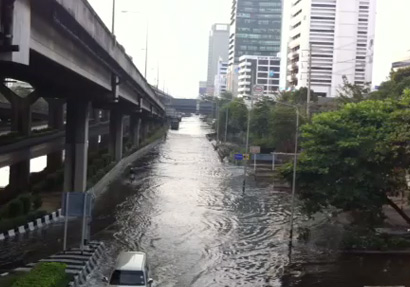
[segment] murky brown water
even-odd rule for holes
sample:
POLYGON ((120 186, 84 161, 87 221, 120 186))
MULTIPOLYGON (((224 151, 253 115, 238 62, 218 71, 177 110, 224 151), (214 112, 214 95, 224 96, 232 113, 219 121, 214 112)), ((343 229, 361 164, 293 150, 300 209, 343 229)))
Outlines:
MULTIPOLYGON (((114 184, 116 192, 129 194, 128 198, 115 209, 115 224, 109 229, 97 235, 106 241, 110 260, 94 274, 94 280, 90 281, 89 286, 98 286, 99 277, 109 271, 120 249, 143 250, 148 254, 156 286, 268 286, 280 286, 279 276, 282 268, 286 262, 286 227, 288 223, 288 195, 274 191, 265 185, 258 186, 250 179, 248 191, 243 195, 242 188, 242 168, 221 163, 211 145, 204 137, 208 130, 197 118, 186 118, 177 132, 171 131, 166 142, 151 156, 151 160, 135 163, 139 171, 137 180, 131 184, 126 176, 114 184)), ((102 197, 101 202, 112 202, 113 196, 108 194, 102 197)))
MULTIPOLYGON (((242 168, 220 162, 210 143, 204 137, 209 130, 197 117, 183 119, 179 131, 170 131, 166 141, 148 155, 134 164, 138 172, 136 180, 131 183, 127 173, 115 181, 96 203, 93 231, 93 237, 106 243, 107 253, 101 264, 90 277, 86 287, 104 286, 100 278, 110 274, 118 254, 121 250, 141 250, 147 253, 156 287, 198 287, 217 286, 274 287, 278 286, 291 287, 355 287, 387 285, 396 286, 410 286, 410 256, 375 255, 369 256, 337 256, 331 249, 337 246, 340 239, 339 228, 330 224, 316 226, 310 244, 296 244, 294 256, 295 270, 290 278, 281 280, 286 265, 289 211, 289 196, 285 193, 277 192, 267 183, 258 183, 249 178, 246 194, 242 193, 242 168)), ((0 244, 0 262, 8 266, 40 258, 61 249, 62 225, 57 225, 29 235, 24 239, 0 244)), ((78 242, 78 226, 74 223, 70 230, 71 243, 78 242)))

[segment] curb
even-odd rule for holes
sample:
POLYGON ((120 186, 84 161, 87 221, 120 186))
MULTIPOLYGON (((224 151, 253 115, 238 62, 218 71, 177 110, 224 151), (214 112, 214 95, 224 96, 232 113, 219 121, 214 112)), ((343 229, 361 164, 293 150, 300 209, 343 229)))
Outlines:
POLYGON ((8 230, 7 232, 1 233, 0 234, 0 241, 15 237, 16 235, 23 234, 27 232, 33 231, 42 227, 58 221, 63 218, 61 209, 58 209, 58 210, 35 220, 27 223, 24 225, 19 226, 13 229, 8 230))
POLYGON ((54 255, 52 255, 45 259, 42 259, 35 263, 31 263, 19 268, 14 269, 14 271, 25 272, 29 272, 37 263, 44 262, 51 262, 62 263, 67 264, 66 273, 70 278, 70 282, 68 286, 73 287, 78 287, 83 284, 87 281, 87 277, 95 268, 102 257, 105 247, 103 242, 97 242, 93 241, 88 245, 88 249, 82 251, 78 248, 74 248, 70 249, 65 252, 61 252, 54 255))

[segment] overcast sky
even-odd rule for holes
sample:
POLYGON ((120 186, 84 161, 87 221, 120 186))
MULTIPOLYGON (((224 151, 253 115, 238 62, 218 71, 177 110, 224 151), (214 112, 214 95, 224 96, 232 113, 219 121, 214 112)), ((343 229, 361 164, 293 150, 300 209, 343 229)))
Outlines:
MULTIPOLYGON (((228 23, 230 18, 231 0, 116 0, 117 4, 116 23, 116 34, 119 41, 133 58, 135 63, 141 72, 144 73, 145 51, 145 38, 147 27, 149 32, 148 43, 148 81, 156 85, 159 66, 159 87, 168 91, 172 96, 180 98, 196 98, 198 94, 198 84, 200 80, 206 80, 207 71, 208 37, 210 28, 213 23, 228 23)), ((375 47, 375 59, 373 85, 377 85, 388 76, 392 62, 410 49, 410 37, 405 36, 410 28, 410 21, 406 21, 410 10, 410 0, 378 0, 375 47)), ((111 28, 112 0, 88 0, 109 28, 111 28)))

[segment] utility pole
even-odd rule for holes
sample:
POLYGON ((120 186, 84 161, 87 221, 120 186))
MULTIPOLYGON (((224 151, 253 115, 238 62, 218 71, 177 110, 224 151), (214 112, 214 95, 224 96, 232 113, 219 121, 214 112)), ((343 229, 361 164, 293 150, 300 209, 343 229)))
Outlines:
MULTIPOLYGON (((251 115, 251 111, 253 107, 253 99, 254 95, 252 91, 251 98, 251 105, 249 111, 248 109, 248 114, 247 129, 246 142, 245 153, 248 154, 249 146, 249 139, 250 127, 251 115)), ((243 188, 243 192, 245 192, 246 188, 246 179, 248 160, 244 163, 244 169, 243 188)))
POLYGON ((112 12, 112 29, 111 31, 113 35, 115 32, 115 16, 116 4, 116 0, 113 0, 112 5, 113 3, 112 12))
POLYGON ((148 40, 149 28, 148 19, 147 21, 146 36, 146 40, 145 57, 145 71, 144 76, 146 80, 147 78, 147 72, 148 56, 148 40))
POLYGON ((228 127, 229 111, 229 105, 226 110, 226 116, 225 127, 225 131, 224 140, 226 144, 227 141, 227 135, 228 127))
POLYGON ((159 62, 157 65, 157 82, 156 87, 159 88, 159 62))
POLYGON ((306 110, 308 120, 310 117, 310 110, 311 92, 311 85, 312 67, 312 44, 313 43, 309 42, 309 57, 308 76, 308 84, 307 99, 307 103, 306 110))

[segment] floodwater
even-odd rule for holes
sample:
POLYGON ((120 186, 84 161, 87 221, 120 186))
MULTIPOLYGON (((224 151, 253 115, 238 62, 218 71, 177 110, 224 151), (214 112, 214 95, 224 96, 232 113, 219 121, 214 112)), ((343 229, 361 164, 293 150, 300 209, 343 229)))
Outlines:
MULTIPOLYGON (((334 252, 340 242, 340 227, 333 223, 325 224, 320 221, 311 223, 311 240, 307 243, 295 243, 290 275, 283 277, 288 269, 288 234, 290 211, 290 198, 288 193, 276 191, 269 182, 257 182, 248 177, 246 193, 242 192, 243 168, 220 161, 212 146, 205 138, 210 129, 196 117, 183 118, 179 131, 170 131, 166 140, 155 151, 133 164, 138 171, 136 180, 131 183, 127 173, 117 180, 97 202, 94 226, 109 225, 108 228, 96 230, 94 238, 105 242, 108 251, 102 263, 93 273, 85 286, 104 286, 100 279, 104 276, 109 276, 115 264, 116 257, 121 250, 138 250, 147 252, 154 286, 169 287, 243 286, 248 287, 306 287, 310 286, 331 287, 396 286, 409 286, 410 274, 406 271, 410 265, 410 256, 390 255, 338 255, 334 252)), ((299 215, 296 225, 303 225, 299 215)))
POLYGON ((104 240, 108 249, 109 258, 94 275, 88 286, 99 286, 99 278, 111 269, 119 250, 142 250, 148 254, 153 277, 157 286, 280 286, 279 276, 287 259, 287 230, 289 215, 289 202, 287 194, 275 192, 265 184, 258 186, 250 179, 246 193, 242 193, 243 168, 222 163, 211 145, 205 138, 208 128, 196 117, 184 119, 179 131, 170 131, 167 139, 151 156, 148 160, 136 163, 138 177, 132 184, 126 175, 109 189, 117 191, 115 196, 110 190, 97 203, 101 210, 107 210, 108 205, 117 200, 118 193, 127 194, 126 198, 111 212, 115 212, 115 222, 111 227, 97 235, 98 239, 104 240))
MULTIPOLYGON (((106 243, 106 253, 95 271, 91 274, 85 287, 105 286, 101 277, 109 276, 114 266, 117 255, 123 250, 139 250, 147 253, 154 287, 205 287, 209 286, 226 287, 314 287, 410 286, 410 255, 338 255, 334 252, 340 241, 340 227, 333 223, 325 224, 321 221, 309 222, 312 236, 308 243, 299 243, 296 239, 290 275, 283 277, 288 269, 288 232, 290 212, 290 198, 288 193, 278 191, 268 182, 257 182, 248 176, 246 193, 242 193, 243 168, 220 161, 210 142, 204 136, 211 130, 196 117, 183 118, 179 131, 170 131, 165 141, 148 154, 134 163, 137 173, 135 180, 131 182, 128 171, 114 181, 96 201, 92 226, 92 238, 106 243)), ((49 256, 61 249, 63 226, 59 223, 7 242, 0 243, 0 270, 5 270, 49 256)), ((71 222, 69 228, 69 245, 79 244, 79 222, 71 222)), ((302 225, 302 217, 298 214, 297 225, 302 225)))

